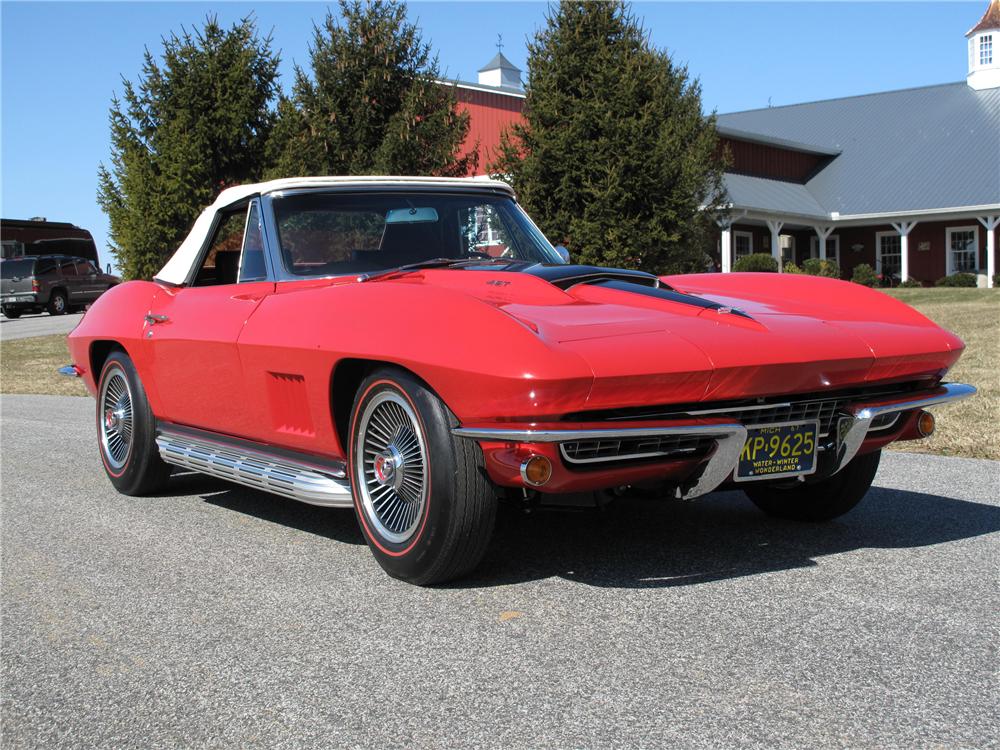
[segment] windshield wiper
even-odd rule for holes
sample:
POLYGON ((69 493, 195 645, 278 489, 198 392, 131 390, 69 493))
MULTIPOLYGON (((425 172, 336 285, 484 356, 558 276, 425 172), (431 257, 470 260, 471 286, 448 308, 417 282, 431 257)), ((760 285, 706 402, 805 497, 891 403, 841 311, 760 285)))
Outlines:
POLYGON ((440 257, 376 271, 363 273, 357 276, 357 281, 362 282, 389 277, 398 274, 421 269, 459 267, 467 265, 483 265, 500 262, 507 264, 511 263, 513 259, 505 258, 448 258, 440 257))

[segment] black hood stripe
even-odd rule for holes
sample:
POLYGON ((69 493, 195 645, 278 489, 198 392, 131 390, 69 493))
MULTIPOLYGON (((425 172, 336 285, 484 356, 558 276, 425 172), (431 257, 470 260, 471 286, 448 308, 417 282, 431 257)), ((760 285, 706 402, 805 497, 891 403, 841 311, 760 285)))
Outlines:
POLYGON ((720 313, 729 313, 749 319, 753 318, 741 310, 725 306, 713 301, 692 295, 682 293, 666 287, 650 287, 618 279, 598 279, 590 283, 604 287, 637 294, 716 311, 720 313))

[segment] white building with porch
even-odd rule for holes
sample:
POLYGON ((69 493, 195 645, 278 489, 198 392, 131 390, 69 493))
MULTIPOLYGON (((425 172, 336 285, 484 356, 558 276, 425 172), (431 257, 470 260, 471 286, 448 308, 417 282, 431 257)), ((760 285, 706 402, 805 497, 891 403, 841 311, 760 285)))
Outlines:
POLYGON ((959 271, 976 274, 980 286, 993 286, 997 268, 997 234, 1000 223, 1000 0, 991 0, 985 14, 967 33, 968 77, 961 82, 719 115, 718 130, 732 157, 726 180, 731 210, 720 230, 718 268, 727 273, 739 257, 756 252, 770 252, 780 264, 812 257, 831 258, 840 265, 842 276, 849 279, 856 264, 868 263, 894 284, 911 278, 928 284, 959 271))

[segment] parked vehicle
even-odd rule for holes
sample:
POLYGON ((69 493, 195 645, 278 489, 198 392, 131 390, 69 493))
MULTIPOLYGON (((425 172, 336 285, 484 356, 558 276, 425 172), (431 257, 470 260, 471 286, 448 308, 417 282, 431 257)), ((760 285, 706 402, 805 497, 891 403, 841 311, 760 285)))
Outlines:
POLYGON ((420 585, 444 581, 472 571, 488 545, 499 497, 534 503, 556 495, 652 485, 685 499, 739 487, 768 515, 819 522, 844 514, 864 498, 886 444, 928 436, 935 425, 925 408, 974 394, 973 387, 941 381, 963 351, 963 342, 907 306, 875 290, 827 278, 770 274, 706 274, 664 277, 633 271, 567 264, 520 208, 508 186, 492 181, 416 178, 307 178, 229 188, 199 217, 190 234, 155 280, 123 283, 98 300, 69 338, 75 369, 97 400, 97 436, 105 472, 119 492, 136 496, 160 490, 176 465, 305 502, 353 508, 371 551, 389 574, 420 585))
POLYGON ((94 262, 80 257, 56 256, 27 256, 0 261, 0 310, 7 318, 16 318, 25 313, 34 313, 47 311, 54 316, 82 308, 95 300, 106 291, 120 282, 118 277, 102 272, 94 262))

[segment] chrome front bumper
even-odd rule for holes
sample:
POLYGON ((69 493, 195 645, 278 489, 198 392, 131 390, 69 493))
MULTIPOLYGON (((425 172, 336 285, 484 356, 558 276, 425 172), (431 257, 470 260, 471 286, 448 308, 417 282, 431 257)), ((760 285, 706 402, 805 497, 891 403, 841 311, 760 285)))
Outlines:
MULTIPOLYGON (((731 476, 735 470, 747 436, 747 427, 738 421, 716 424, 680 425, 665 425, 645 427, 578 429, 520 429, 459 427, 452 430, 455 436, 483 441, 505 443, 559 443, 595 439, 627 439, 640 437, 685 436, 713 439, 716 446, 697 474, 677 489, 677 498, 684 499, 698 497, 714 490, 731 476)), ((925 408, 963 399, 977 392, 973 386, 949 382, 929 390, 867 402, 849 403, 842 410, 838 421, 835 447, 837 451, 836 465, 831 473, 836 473, 854 458, 864 442, 874 419, 887 414, 925 408)))

